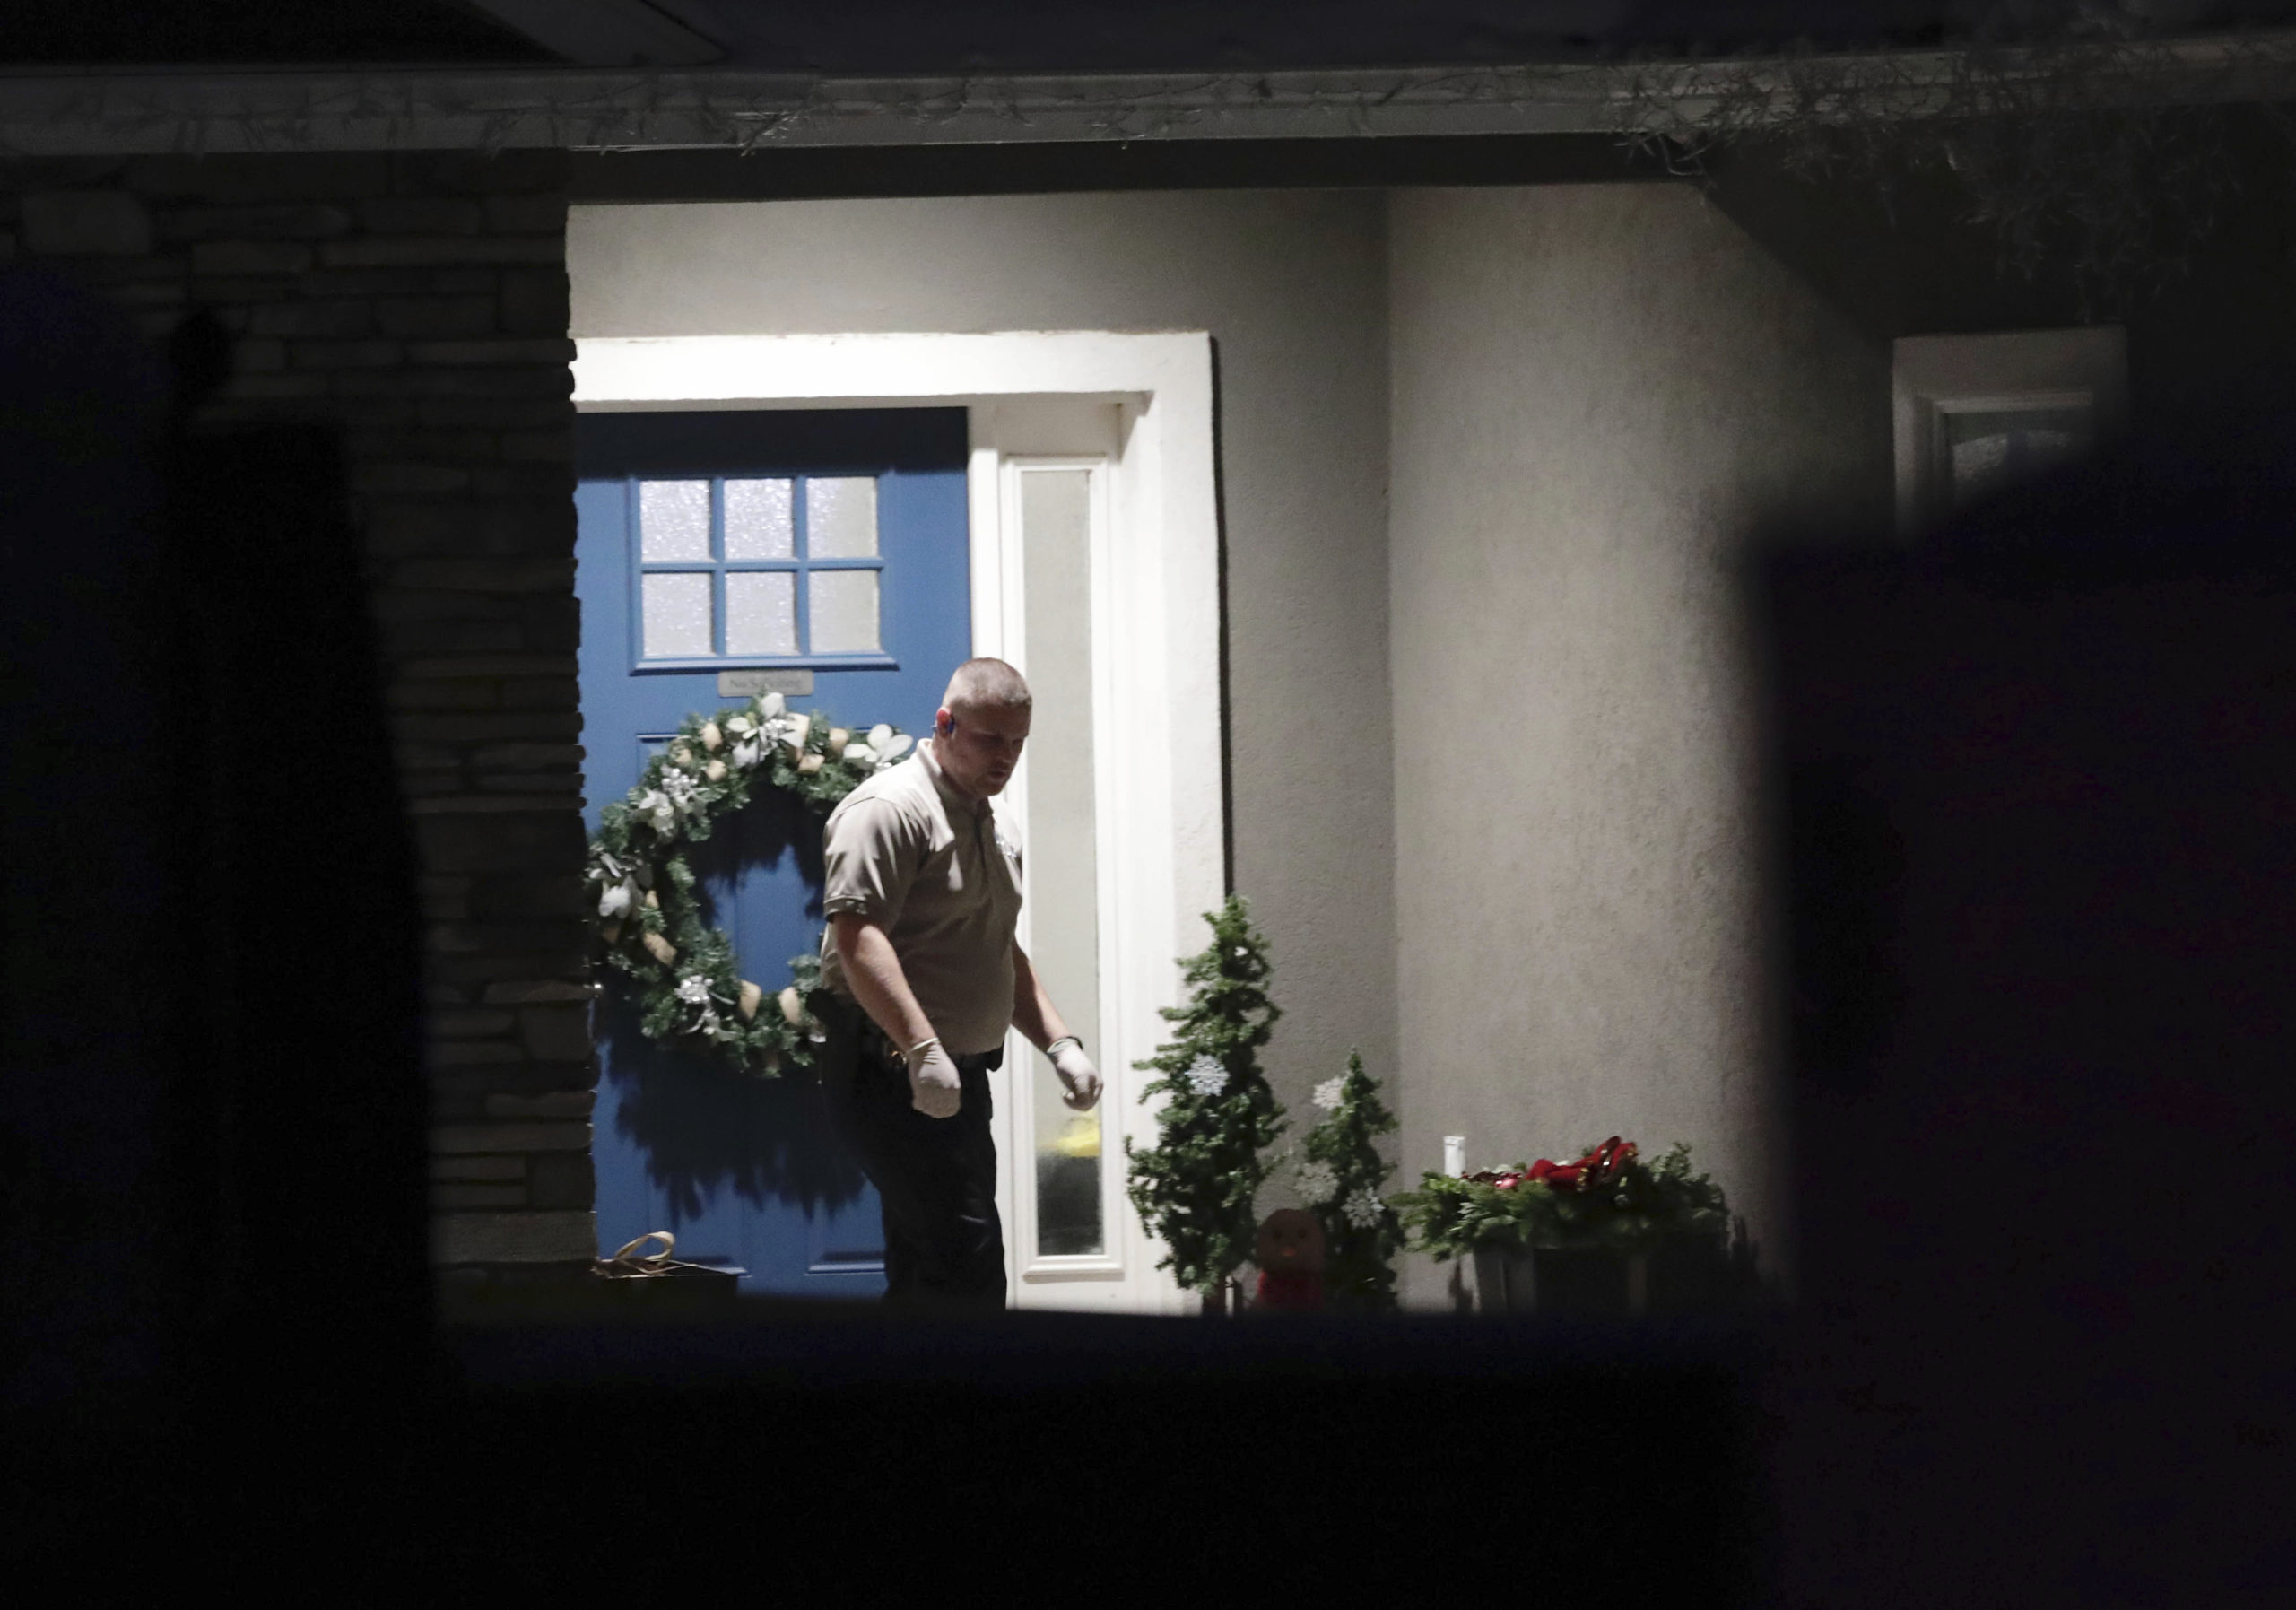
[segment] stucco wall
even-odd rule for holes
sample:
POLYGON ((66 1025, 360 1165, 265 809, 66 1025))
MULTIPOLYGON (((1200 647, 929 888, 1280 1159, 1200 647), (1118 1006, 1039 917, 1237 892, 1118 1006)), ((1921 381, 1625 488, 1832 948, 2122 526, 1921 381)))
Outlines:
MULTIPOLYGON (((1887 351, 1857 335, 1725 216, 1683 187, 1396 191, 1391 201, 1391 655, 1395 699, 1397 936, 1405 1172, 1440 1166, 1441 1136, 1465 1134, 1469 1168, 1492 1166, 1622 1131, 1654 1152, 1681 1139, 1724 1185, 1774 1267, 1790 1258, 1761 935, 1749 648, 1729 561, 1747 540, 1783 521, 1853 535, 1887 522, 1890 466, 1887 351)), ((1405 1288, 1421 1304, 1446 1300, 1446 1274, 1415 1259, 1405 1288)))
POLYGON ((1277 1092, 1305 1130, 1310 1084, 1340 1071, 1351 1044, 1384 1076, 1395 1070, 1395 953, 1384 484, 1387 422, 1384 203, 1375 191, 1100 195, 575 207, 570 222, 569 264, 576 336, 891 331, 1208 329, 1218 347, 1231 667, 1234 875, 1272 944, 1283 1021, 1267 1058, 1277 1092))

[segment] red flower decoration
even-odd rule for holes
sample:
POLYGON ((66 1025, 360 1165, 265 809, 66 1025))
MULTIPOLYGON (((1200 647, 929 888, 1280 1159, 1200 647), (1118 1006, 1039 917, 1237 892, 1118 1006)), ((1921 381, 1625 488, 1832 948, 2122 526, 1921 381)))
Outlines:
POLYGON ((1592 1184, 1606 1185, 1615 1180, 1627 1162, 1638 1153, 1634 1143, 1624 1143, 1620 1136, 1613 1136, 1582 1160, 1581 1165, 1593 1175, 1592 1184))
POLYGON ((1638 1154, 1638 1146, 1614 1135, 1575 1162, 1558 1162, 1543 1157, 1533 1162, 1526 1172, 1482 1171, 1464 1177, 1467 1181, 1492 1186, 1494 1189, 1509 1190, 1526 1182, 1539 1182, 1557 1190, 1578 1192, 1611 1184, 1618 1179, 1625 1165, 1638 1154))

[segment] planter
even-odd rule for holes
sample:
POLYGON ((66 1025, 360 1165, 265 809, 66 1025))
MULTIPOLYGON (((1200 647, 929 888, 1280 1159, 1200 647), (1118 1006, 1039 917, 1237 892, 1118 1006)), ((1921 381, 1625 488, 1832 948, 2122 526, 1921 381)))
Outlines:
POLYGON ((1724 1193, 1710 1177, 1692 1171, 1689 1146, 1679 1143, 1647 1164, 1636 1145, 1614 1136, 1572 1162, 1547 1159, 1468 1174, 1424 1173, 1421 1189, 1396 1198, 1413 1249, 1441 1258, 1472 1258, 1477 1270, 1482 1311, 1579 1316, 1701 1315, 1741 1306, 1752 1256, 1740 1259, 1724 1193))
POLYGON ((1620 1317, 1643 1313, 1648 1308, 1648 1263, 1647 1254, 1623 1255, 1608 1248, 1539 1248, 1526 1251, 1496 1249, 1479 1249, 1474 1256, 1480 1311, 1575 1317, 1620 1317))
POLYGON ((1716 1247, 1704 1240, 1677 1238, 1631 1254, 1605 1247, 1538 1248, 1526 1252, 1508 1249, 1481 1249, 1474 1255, 1481 1311, 1577 1317, 1624 1317, 1700 1311, 1720 1301, 1725 1264, 1716 1247))

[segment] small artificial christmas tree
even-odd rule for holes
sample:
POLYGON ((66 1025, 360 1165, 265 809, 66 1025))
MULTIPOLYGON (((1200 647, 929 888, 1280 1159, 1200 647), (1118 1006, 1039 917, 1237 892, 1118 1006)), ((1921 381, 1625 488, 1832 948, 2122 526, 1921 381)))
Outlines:
POLYGON ((1351 1051, 1346 1074, 1317 1086, 1313 1100, 1329 1113, 1305 1138, 1306 1162, 1296 1176, 1302 1195, 1323 1226, 1326 1246, 1324 1284, 1328 1305, 1335 1310, 1390 1311, 1396 1309, 1394 1258, 1405 1244, 1400 1214, 1383 1198, 1382 1188, 1394 1166, 1379 1155, 1375 1137, 1396 1130, 1396 1122, 1377 1098, 1378 1083, 1364 1071, 1359 1052, 1351 1051))
POLYGON ((1211 947, 1183 963, 1192 998, 1186 1006, 1161 1010, 1178 1031, 1155 1056, 1135 1066, 1163 1075, 1145 1086, 1144 1097, 1164 1093, 1170 1100, 1159 1116, 1159 1144, 1136 1151, 1127 1140, 1128 1194, 1147 1229, 1169 1249, 1157 1266, 1171 1268, 1181 1285, 1203 1294, 1206 1311, 1220 1311, 1233 1274, 1253 1253, 1257 1228, 1254 1199, 1266 1171, 1260 1153, 1283 1127, 1282 1111, 1256 1060, 1280 1014, 1265 988, 1270 971, 1264 941, 1248 922, 1245 901, 1231 893, 1221 912, 1206 915, 1213 931, 1211 947))

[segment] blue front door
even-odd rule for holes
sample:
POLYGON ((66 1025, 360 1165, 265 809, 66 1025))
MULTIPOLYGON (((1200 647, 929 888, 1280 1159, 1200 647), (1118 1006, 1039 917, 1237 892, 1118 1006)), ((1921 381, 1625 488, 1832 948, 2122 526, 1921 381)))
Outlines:
MULTIPOLYGON (((960 410, 587 413, 578 427, 578 549, 587 824, 627 791, 684 715, 738 704, 761 680, 826 721, 863 730, 881 720, 923 737, 951 673, 970 653, 965 414, 960 410)), ((610 970, 594 1020, 603 1068, 594 1129, 599 1239, 607 1251, 653 1229, 674 1231, 678 1256, 738 1263, 750 1292, 869 1297, 883 1290, 877 1197, 832 1134, 810 1072, 757 1081, 641 1036, 610 970)), ((787 958, 816 946, 822 920, 819 821, 768 789, 693 855, 713 922, 734 938, 744 972, 771 994, 787 981, 787 958)))

